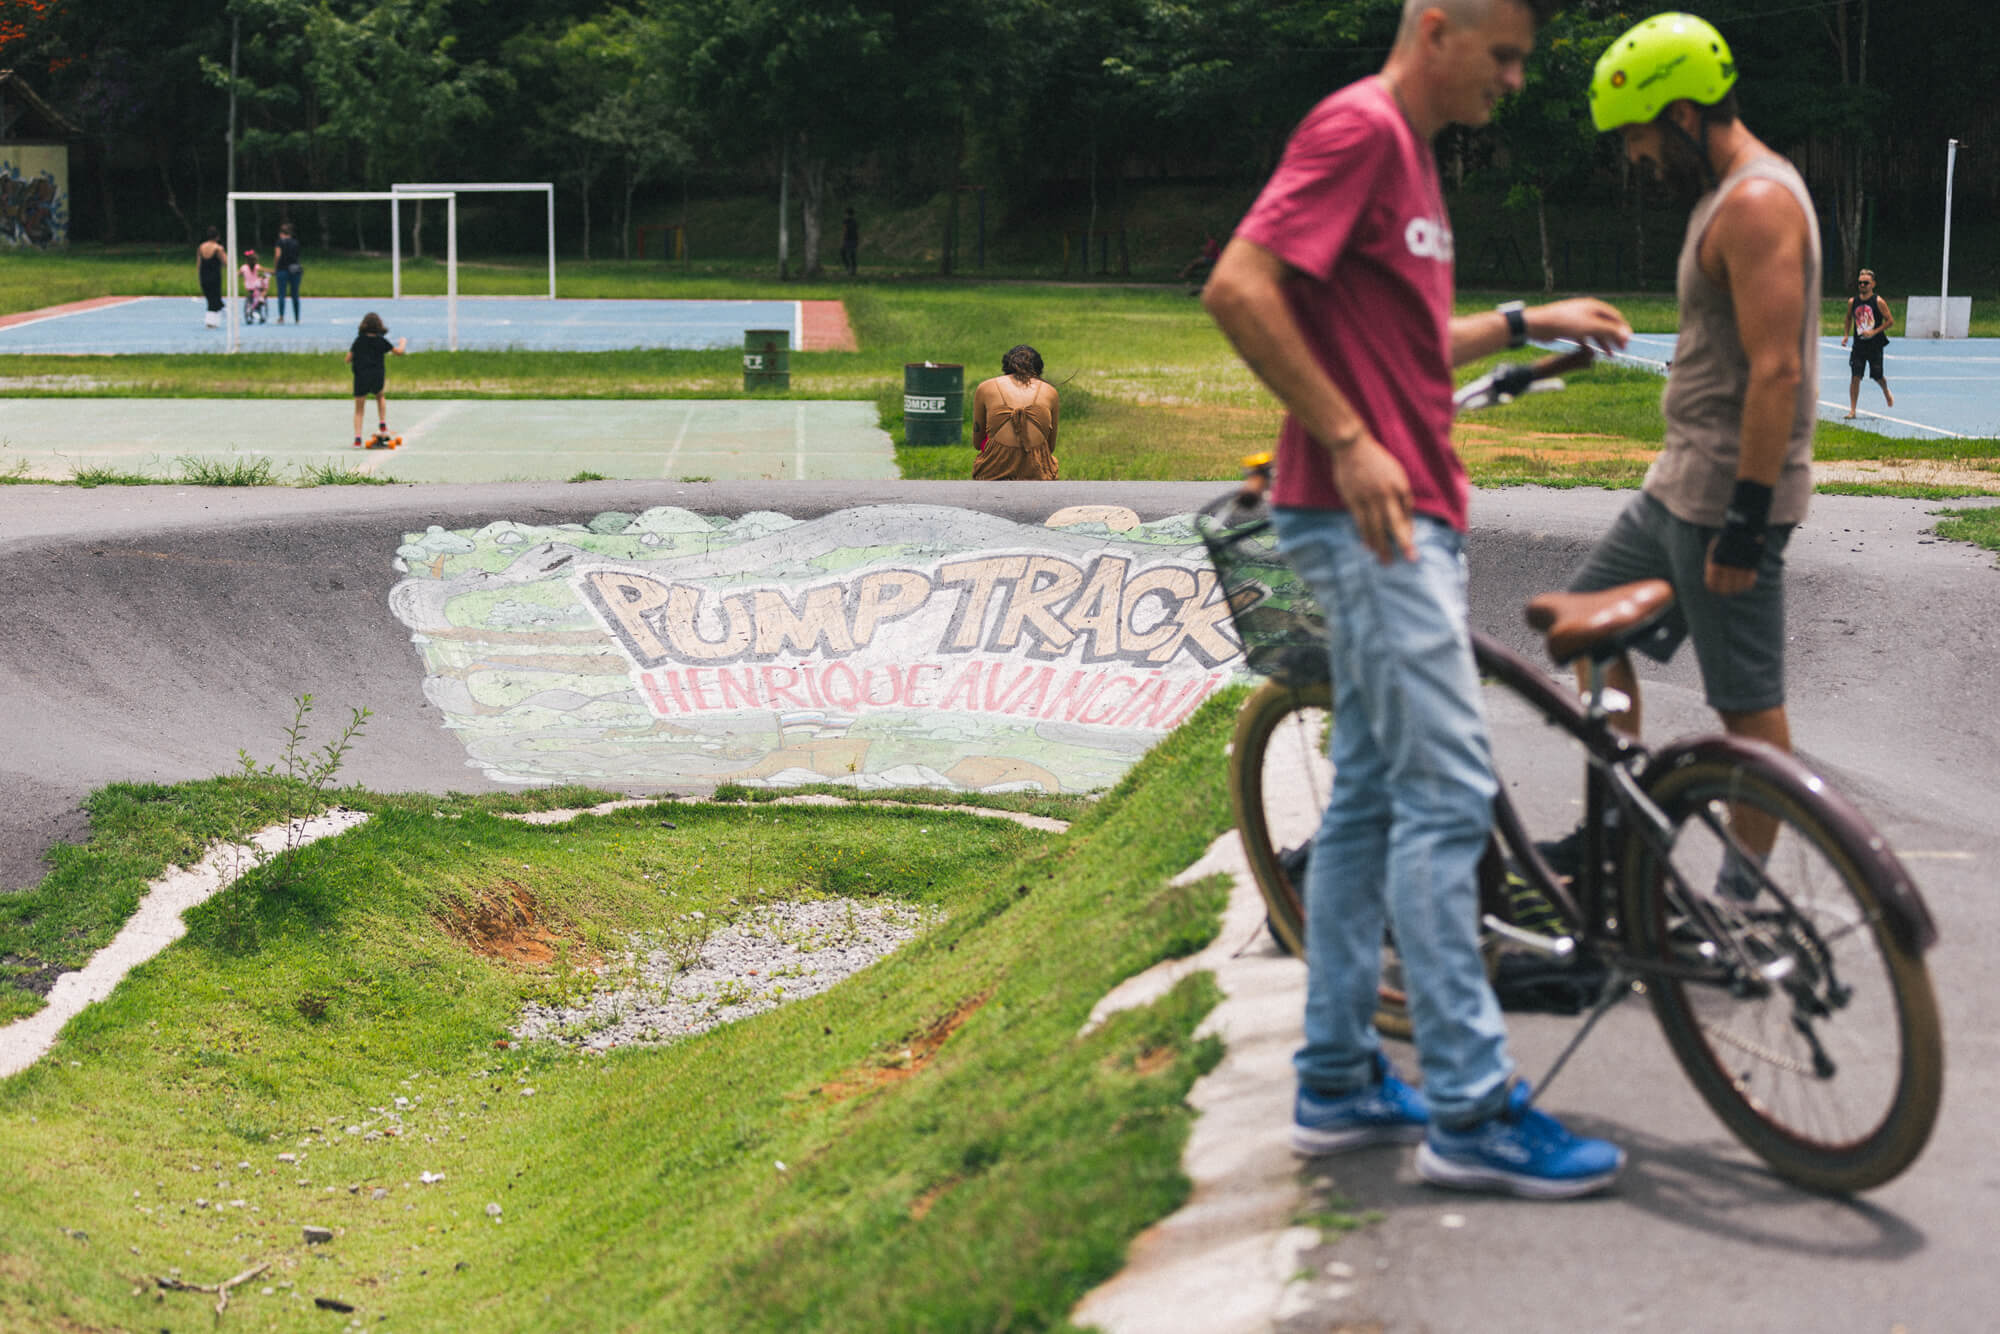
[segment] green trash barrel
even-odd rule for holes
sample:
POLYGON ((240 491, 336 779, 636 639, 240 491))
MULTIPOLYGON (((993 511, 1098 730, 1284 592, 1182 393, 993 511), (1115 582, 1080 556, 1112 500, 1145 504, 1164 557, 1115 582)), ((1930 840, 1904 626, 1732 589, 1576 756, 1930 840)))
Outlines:
POLYGON ((744 337, 744 385, 746 392, 761 389, 789 390, 789 330, 774 330, 746 330, 744 337))
POLYGON ((904 408, 907 445, 957 445, 963 443, 964 391, 964 369, 962 365, 926 362, 905 365, 904 408))

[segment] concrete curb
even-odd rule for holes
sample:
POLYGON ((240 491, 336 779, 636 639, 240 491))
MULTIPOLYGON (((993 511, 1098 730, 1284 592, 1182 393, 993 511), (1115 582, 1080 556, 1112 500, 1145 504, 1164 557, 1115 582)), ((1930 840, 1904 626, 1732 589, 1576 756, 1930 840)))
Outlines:
POLYGON ((1234 880, 1220 931, 1211 946, 1191 958, 1168 961, 1123 982, 1098 1003, 1083 1030, 1086 1034, 1118 1011, 1153 1002, 1192 972, 1211 971, 1225 996, 1196 1032, 1221 1037, 1227 1049, 1220 1065, 1193 1085, 1187 1101, 1199 1114, 1182 1159, 1194 1190, 1184 1207, 1136 1237, 1123 1271, 1084 1297, 1069 1315, 1073 1323, 1115 1334, 1236 1334, 1267 1330, 1290 1314, 1301 1255, 1322 1241, 1317 1228, 1293 1226, 1307 1194, 1289 1147, 1291 1055, 1298 1041, 1306 978, 1304 968, 1279 950, 1265 926, 1265 910, 1234 830, 1221 835, 1175 884, 1224 873, 1234 880))
POLYGON ((181 916, 272 854, 342 832, 368 820, 367 813, 338 808, 318 816, 268 828, 254 835, 249 844, 218 844, 193 866, 172 868, 151 883, 136 910, 110 943, 93 955, 83 969, 59 975, 42 1011, 0 1028, 0 1079, 12 1076, 34 1064, 53 1047, 65 1025, 92 1004, 107 998, 128 974, 188 932, 181 916))

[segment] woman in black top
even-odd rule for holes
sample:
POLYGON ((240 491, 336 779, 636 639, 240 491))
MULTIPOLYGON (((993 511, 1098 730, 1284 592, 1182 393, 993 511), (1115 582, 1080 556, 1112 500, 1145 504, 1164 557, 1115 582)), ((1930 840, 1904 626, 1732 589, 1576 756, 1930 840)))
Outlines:
POLYGON ((197 269, 199 282, 207 307, 204 323, 207 328, 219 327, 223 308, 223 283, 227 252, 218 239, 218 229, 209 227, 206 238, 199 248, 197 269))
POLYGON ((408 346, 406 337, 393 344, 386 336, 386 327, 377 313, 369 311, 362 320, 357 335, 345 357, 353 370, 354 420, 354 447, 363 446, 362 430, 366 398, 372 395, 376 399, 380 435, 387 438, 389 431, 386 422, 386 357, 391 354, 404 355, 408 346))
POLYGON ((276 300, 278 323, 284 323, 284 303, 288 289, 291 297, 294 323, 300 322, 299 301, 300 282, 302 274, 301 249, 292 223, 287 222, 280 225, 276 249, 275 271, 276 279, 276 300))

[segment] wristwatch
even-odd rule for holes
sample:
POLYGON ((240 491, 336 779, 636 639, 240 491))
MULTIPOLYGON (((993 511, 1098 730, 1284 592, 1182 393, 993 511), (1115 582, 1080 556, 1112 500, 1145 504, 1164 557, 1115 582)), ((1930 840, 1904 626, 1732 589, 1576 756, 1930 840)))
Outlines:
POLYGON ((1505 317, 1509 336, 1508 347, 1513 350, 1523 347, 1528 341, 1524 302, 1517 300, 1504 303, 1496 307, 1497 311, 1505 317))

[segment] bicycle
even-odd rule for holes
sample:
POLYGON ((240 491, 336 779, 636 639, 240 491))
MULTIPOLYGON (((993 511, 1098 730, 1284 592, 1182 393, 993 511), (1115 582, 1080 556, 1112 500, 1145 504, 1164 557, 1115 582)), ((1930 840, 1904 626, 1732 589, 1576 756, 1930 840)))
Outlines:
MULTIPOLYGON (((1491 969, 1506 957, 1536 961, 1546 977, 1569 978, 1589 996, 1587 1017, 1536 1088, 1543 1092, 1601 1017, 1629 993, 1646 993, 1679 1064, 1730 1132, 1781 1176, 1809 1189, 1849 1193, 1889 1182, 1919 1157, 1935 1123, 1942 1091, 1943 1047, 1937 1005, 1923 957, 1938 934, 1921 896, 1889 847, 1858 811, 1795 755, 1726 734, 1686 737, 1652 749, 1612 726, 1623 701, 1605 685, 1605 666, 1644 639, 1673 602, 1664 580, 1590 594, 1544 593, 1525 609, 1556 663, 1579 668, 1583 699, 1489 634, 1471 632, 1501 781, 1481 877, 1482 939, 1491 969), (1545 779, 1581 751, 1584 777, 1579 801, 1545 779), (1570 876, 1550 866, 1560 830, 1578 852, 1570 876)), ((1303 887, 1311 839, 1331 787, 1331 691, 1322 617, 1277 554, 1263 502, 1269 459, 1246 460, 1246 486, 1203 509, 1196 525, 1221 576, 1250 669, 1270 678, 1241 706, 1230 752, 1230 788, 1241 839, 1279 945, 1303 956, 1303 887)), ((1501 368, 1458 392, 1460 410, 1505 401, 1590 358, 1587 354, 1501 368)), ((1409 1035, 1392 939, 1386 939, 1378 1026, 1389 1035, 1409 1035)))

